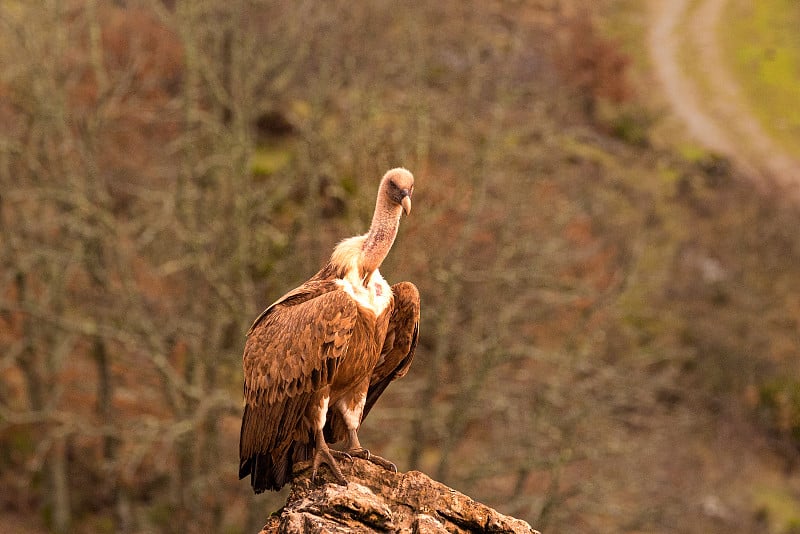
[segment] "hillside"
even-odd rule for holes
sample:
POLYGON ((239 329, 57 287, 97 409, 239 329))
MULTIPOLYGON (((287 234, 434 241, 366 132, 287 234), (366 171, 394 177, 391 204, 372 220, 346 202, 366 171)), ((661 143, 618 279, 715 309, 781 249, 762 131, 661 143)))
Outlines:
POLYGON ((386 169, 402 164, 416 174, 414 206, 382 271, 389 283, 411 279, 423 295, 420 343, 409 375, 389 388, 361 428, 361 443, 405 470, 417 470, 544 532, 723 532, 735 529, 785 534, 797 528, 799 435, 800 210, 780 192, 759 186, 723 155, 684 142, 668 107, 653 104, 652 66, 635 55, 645 29, 621 41, 608 30, 618 15, 576 2, 443 2, 411 7, 387 1, 314 3, 143 0, 110 4, 78 1, 32 9, 19 1, 0 4, 0 401, 0 510, 32 531, 131 532, 255 532, 287 494, 255 496, 236 476, 244 335, 253 318, 276 297, 314 273, 337 241, 367 229, 377 181, 386 169))

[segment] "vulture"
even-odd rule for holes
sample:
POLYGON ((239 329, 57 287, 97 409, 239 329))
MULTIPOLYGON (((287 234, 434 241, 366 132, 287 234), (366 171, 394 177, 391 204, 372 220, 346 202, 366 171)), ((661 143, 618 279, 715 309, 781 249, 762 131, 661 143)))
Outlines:
POLYGON ((294 462, 312 460, 312 478, 316 479, 319 466, 326 464, 339 484, 347 483, 336 461, 356 456, 396 471, 394 464, 362 448, 358 436, 359 426, 389 383, 407 374, 417 343, 420 305, 418 289, 408 281, 389 286, 378 270, 396 239, 401 215, 410 213, 415 178, 407 169, 397 168, 388 171, 380 182, 374 214, 368 233, 343 240, 335 248, 327 264, 306 282, 282 296, 257 317, 248 332, 243 357, 245 403, 241 426, 239 479, 249 476, 254 493, 280 489, 290 480, 294 462), (342 441, 342 450, 331 449, 330 445, 342 441))

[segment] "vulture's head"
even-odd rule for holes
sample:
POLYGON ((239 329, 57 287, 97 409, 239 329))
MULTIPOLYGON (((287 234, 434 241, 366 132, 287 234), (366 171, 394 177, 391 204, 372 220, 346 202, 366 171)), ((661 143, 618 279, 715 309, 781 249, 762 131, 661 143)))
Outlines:
POLYGON ((387 172, 384 176, 381 183, 381 190, 386 196, 391 205, 400 206, 407 216, 411 210, 411 201, 414 185, 414 177, 409 171, 403 168, 395 168, 387 172))

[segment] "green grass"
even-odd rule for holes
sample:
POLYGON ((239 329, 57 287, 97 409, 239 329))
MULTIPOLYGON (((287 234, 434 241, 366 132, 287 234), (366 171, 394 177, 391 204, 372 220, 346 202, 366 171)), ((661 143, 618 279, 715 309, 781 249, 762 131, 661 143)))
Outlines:
POLYGON ((291 163, 292 157, 292 152, 286 147, 279 145, 273 146, 263 146, 257 147, 252 157, 251 164, 251 170, 255 176, 268 176, 282 169, 291 163))
POLYGON ((786 489, 772 486, 754 488, 752 497, 757 510, 765 517, 773 532, 785 532, 789 533, 796 532, 795 530, 800 523, 800 512, 797 511, 800 504, 794 496, 786 489))
POLYGON ((686 161, 695 163, 704 161, 709 158, 711 154, 708 149, 698 144, 689 142, 685 142, 678 145, 676 148, 678 152, 686 161))
POLYGON ((739 81, 749 103, 767 131, 792 154, 800 157, 800 4, 795 0, 760 0, 756 2, 745 0, 732 0, 720 23, 720 41, 732 69, 739 81))

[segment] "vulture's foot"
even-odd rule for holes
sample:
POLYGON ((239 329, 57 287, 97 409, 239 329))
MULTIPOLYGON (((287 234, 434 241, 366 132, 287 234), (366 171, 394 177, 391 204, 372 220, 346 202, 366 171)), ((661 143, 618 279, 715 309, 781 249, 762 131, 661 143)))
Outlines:
POLYGON ((373 455, 366 449, 362 447, 347 450, 348 455, 366 460, 387 470, 397 473, 397 468, 395 464, 379 456, 373 455))
POLYGON ((334 457, 335 456, 341 459, 348 459, 352 460, 352 457, 347 453, 331 450, 324 442, 318 446, 313 460, 312 481, 317 482, 317 475, 319 467, 323 464, 328 465, 338 484, 346 487, 347 483, 334 457))
POLYGON ((353 456, 347 452, 337 450, 333 449, 329 449, 329 451, 334 458, 341 461, 342 460, 352 461, 353 456))

